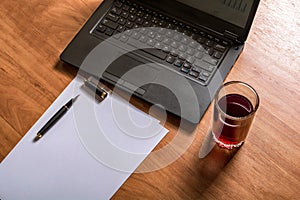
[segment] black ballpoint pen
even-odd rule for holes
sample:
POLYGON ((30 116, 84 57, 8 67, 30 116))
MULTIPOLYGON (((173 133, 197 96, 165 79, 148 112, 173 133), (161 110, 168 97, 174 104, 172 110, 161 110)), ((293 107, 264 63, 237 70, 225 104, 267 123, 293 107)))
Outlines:
POLYGON ((79 96, 78 94, 77 96, 68 101, 65 105, 61 107, 47 123, 39 130, 34 140, 35 141, 39 140, 58 120, 67 112, 75 101, 79 96))

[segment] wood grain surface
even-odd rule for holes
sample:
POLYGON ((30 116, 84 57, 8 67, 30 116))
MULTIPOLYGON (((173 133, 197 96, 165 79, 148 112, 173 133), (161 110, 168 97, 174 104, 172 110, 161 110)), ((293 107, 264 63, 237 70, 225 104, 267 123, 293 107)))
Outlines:
MULTIPOLYGON (((248 83, 258 90, 261 99, 261 103, 253 125, 246 142, 237 152, 229 152, 215 146, 208 156, 202 159, 198 157, 199 150, 206 138, 209 130, 212 111, 211 106, 195 130, 194 134, 182 136, 191 143, 181 155, 167 166, 155 171, 140 173, 146 165, 151 165, 152 158, 147 158, 141 166, 125 183, 113 197, 113 199, 268 199, 300 199, 300 135, 298 131, 300 113, 300 2, 296 0, 261 0, 257 13, 244 50, 234 67, 225 81, 240 80, 248 83)), ((59 55, 81 27, 102 1, 92 0, 29 0, 2 0, 0 4, 0 161, 2 161, 35 122, 58 96, 77 73, 75 69, 59 61, 59 55)), ((153 151, 157 151, 170 144, 177 135, 179 122, 177 118, 170 116, 164 126, 171 131, 153 151)), ((149 106, 140 100, 133 99, 133 103, 145 111, 149 106)), ((161 158, 166 161, 172 156, 172 149, 161 158)))

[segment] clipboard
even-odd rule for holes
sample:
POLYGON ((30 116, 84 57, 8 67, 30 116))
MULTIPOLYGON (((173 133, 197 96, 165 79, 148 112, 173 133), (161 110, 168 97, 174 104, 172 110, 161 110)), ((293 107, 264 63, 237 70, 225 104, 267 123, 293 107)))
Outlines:
POLYGON ((142 112, 117 95, 110 94, 101 103, 95 102, 95 98, 86 92, 83 88, 84 78, 78 75, 66 88, 3 161, 0 165, 0 200, 23 199, 29 199, 34 200, 45 199, 110 199, 114 194, 167 133, 167 129, 160 125, 158 120, 142 112), (69 112, 56 124, 50 130, 40 141, 34 143, 33 139, 38 131, 43 125, 67 100, 77 94, 81 95, 69 112), (115 109, 127 110, 124 116, 116 116, 115 109), (122 127, 131 120, 136 129, 122 127), (127 117, 120 122, 115 120, 124 118, 127 112, 127 117), (98 134, 101 128, 103 134, 98 134), (141 132, 129 132, 133 130, 141 132))

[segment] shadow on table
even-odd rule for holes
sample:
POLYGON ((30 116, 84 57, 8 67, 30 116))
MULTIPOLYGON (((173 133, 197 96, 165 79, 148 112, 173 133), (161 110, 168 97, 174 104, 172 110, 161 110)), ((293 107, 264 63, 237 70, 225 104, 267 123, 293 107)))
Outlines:
POLYGON ((77 75, 78 69, 74 67, 59 60, 55 63, 54 70, 56 70, 65 75, 71 78, 73 78, 77 75))
POLYGON ((199 156, 193 163, 193 167, 195 174, 194 181, 196 186, 194 186, 193 196, 199 198, 204 191, 211 185, 218 176, 225 168, 230 161, 238 151, 241 147, 229 150, 218 146, 213 139, 212 134, 209 132, 206 136, 203 142, 199 152, 199 156))

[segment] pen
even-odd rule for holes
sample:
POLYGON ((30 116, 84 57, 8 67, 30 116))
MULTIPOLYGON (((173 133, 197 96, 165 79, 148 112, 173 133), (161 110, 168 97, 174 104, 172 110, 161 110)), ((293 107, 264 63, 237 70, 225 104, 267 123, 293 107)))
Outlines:
POLYGON ((39 140, 58 120, 70 109, 72 105, 79 96, 78 94, 77 96, 68 101, 65 105, 61 107, 47 123, 39 130, 34 140, 35 141, 39 140))

